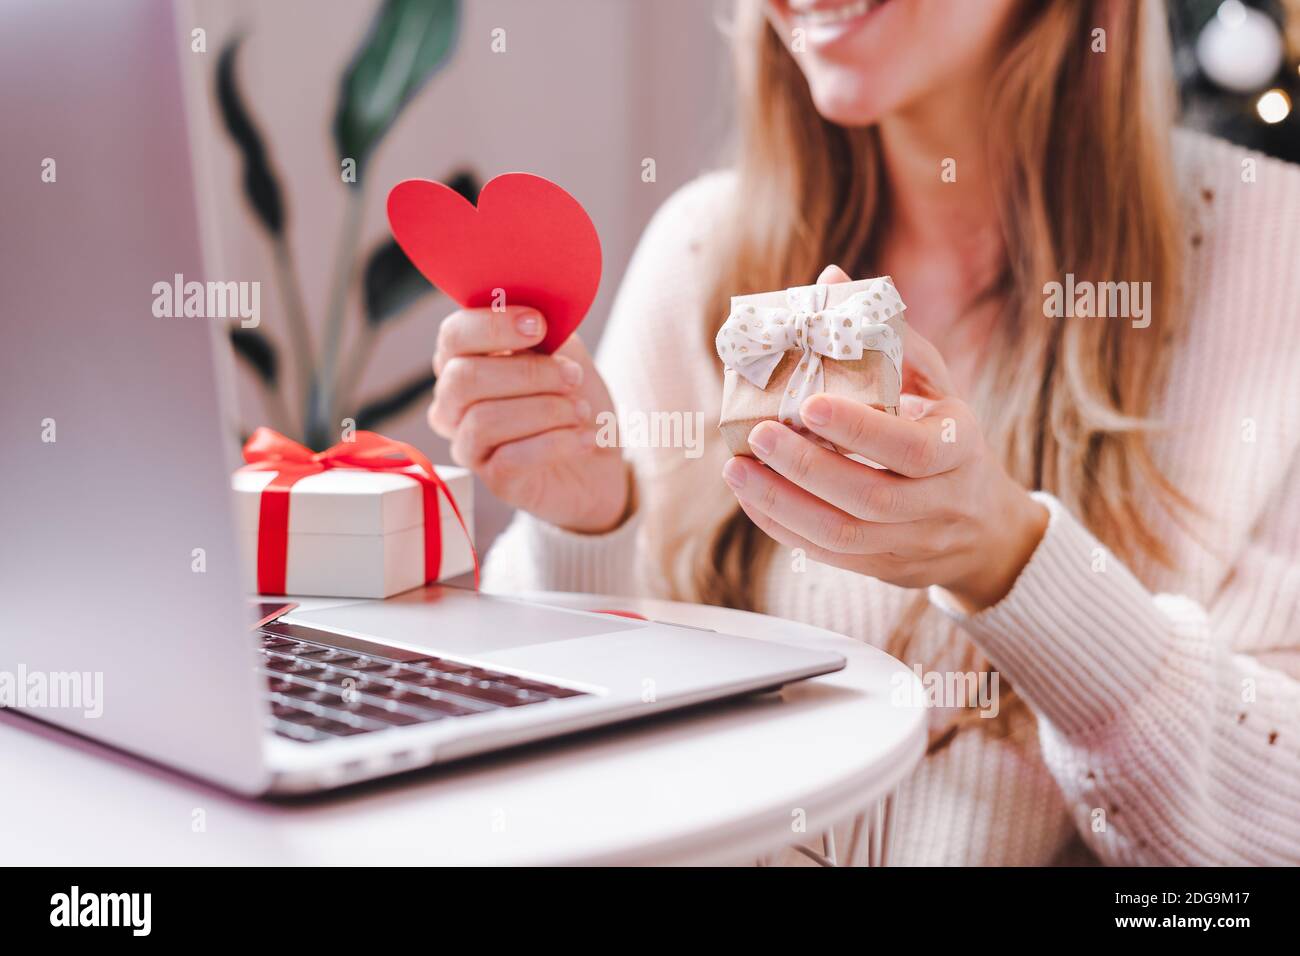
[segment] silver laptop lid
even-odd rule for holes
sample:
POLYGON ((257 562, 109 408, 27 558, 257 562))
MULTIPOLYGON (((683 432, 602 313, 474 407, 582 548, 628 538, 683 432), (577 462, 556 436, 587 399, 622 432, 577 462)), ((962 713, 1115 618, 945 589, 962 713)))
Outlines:
POLYGON ((0 362, 0 692, 34 716, 246 792, 263 790, 262 731, 252 643, 239 590, 228 485, 235 437, 218 405, 213 344, 220 320, 154 317, 152 286, 178 274, 203 280, 179 72, 180 37, 167 0, 61 3, 26 0, 0 8, 0 115, 5 116, 0 183, 0 295, 5 320, 0 362))

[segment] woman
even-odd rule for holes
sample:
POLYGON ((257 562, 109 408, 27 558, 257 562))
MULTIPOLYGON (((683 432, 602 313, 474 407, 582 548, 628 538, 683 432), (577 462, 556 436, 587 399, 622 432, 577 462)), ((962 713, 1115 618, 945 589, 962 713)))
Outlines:
POLYGON ((552 358, 527 352, 544 334, 544 318, 525 309, 451 315, 440 330, 431 424, 493 492, 523 511, 489 556, 492 585, 657 595, 760 609, 874 642, 929 672, 997 669, 1005 691, 997 719, 934 710, 929 754, 896 797, 892 861, 919 864, 1044 864, 1055 862, 1242 864, 1300 862, 1300 505, 1300 420, 1300 171, 1200 135, 1171 131, 1170 66, 1159 2, 774 0, 740 5, 736 27, 742 136, 734 169, 702 178, 669 199, 647 230, 618 295, 596 368, 576 338, 552 358), (699 459, 675 450, 596 447, 595 416, 614 408, 607 381, 624 410, 718 413, 722 379, 712 342, 732 294, 890 274, 908 306, 902 418, 826 395, 809 398, 799 411, 811 430, 888 467, 882 472, 834 454, 773 421, 750 433, 755 459, 731 458, 711 434, 699 459), (1107 318, 1061 317, 1047 290, 1066 283, 1133 283, 1129 315, 1107 318))

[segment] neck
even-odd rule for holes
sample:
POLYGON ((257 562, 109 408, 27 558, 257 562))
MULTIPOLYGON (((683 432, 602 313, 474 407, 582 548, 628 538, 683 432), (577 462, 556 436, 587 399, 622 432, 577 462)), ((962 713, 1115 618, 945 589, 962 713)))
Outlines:
POLYGON ((974 283, 990 278, 1000 267, 1004 254, 997 206, 985 157, 986 148, 978 103, 972 97, 946 93, 885 117, 879 125, 888 213, 884 247, 906 260, 913 250, 960 273, 974 283))

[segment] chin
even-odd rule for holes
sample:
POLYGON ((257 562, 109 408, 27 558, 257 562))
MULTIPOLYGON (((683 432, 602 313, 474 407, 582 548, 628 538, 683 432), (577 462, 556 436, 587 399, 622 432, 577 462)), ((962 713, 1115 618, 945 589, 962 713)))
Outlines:
POLYGON ((1015 0, 765 0, 768 20, 794 57, 806 79, 816 110, 829 121, 846 126, 869 125, 955 84, 970 83, 990 60, 1015 0))
POLYGON ((810 94, 817 112, 825 119, 840 126, 857 127, 874 125, 887 115, 900 107, 902 101, 888 89, 886 84, 873 85, 864 82, 862 77, 856 75, 851 78, 808 78, 810 94))
POLYGON ((916 0, 769 0, 768 15, 776 30, 790 44, 798 34, 800 48, 792 51, 807 81, 812 100, 819 114, 829 121, 846 126, 873 125, 907 99, 907 87, 922 78, 915 77, 917 14, 916 0))

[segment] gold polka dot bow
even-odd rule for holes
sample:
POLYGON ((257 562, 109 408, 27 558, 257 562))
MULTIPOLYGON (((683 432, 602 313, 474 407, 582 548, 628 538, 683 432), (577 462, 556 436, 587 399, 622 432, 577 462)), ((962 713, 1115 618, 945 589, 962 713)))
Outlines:
POLYGON ((788 380, 780 403, 779 418, 799 429, 803 426, 797 409, 808 396, 824 391, 823 357, 844 361, 861 359, 864 351, 879 351, 889 358, 901 378, 902 338, 885 320, 904 311, 904 304, 888 277, 875 278, 868 287, 835 306, 826 306, 830 285, 801 286, 786 290, 787 307, 762 307, 738 302, 716 336, 716 349, 724 365, 760 389, 766 389, 773 372, 787 351, 798 350, 802 353, 788 380))

